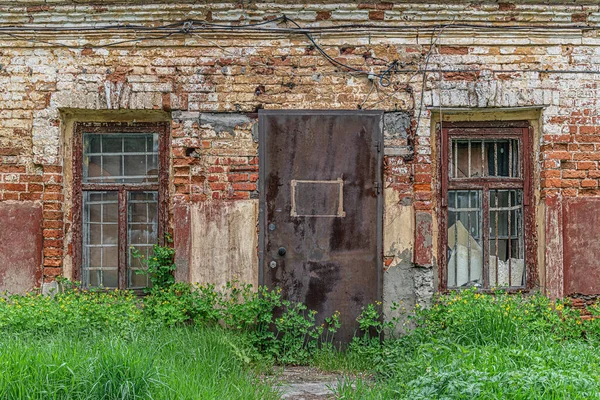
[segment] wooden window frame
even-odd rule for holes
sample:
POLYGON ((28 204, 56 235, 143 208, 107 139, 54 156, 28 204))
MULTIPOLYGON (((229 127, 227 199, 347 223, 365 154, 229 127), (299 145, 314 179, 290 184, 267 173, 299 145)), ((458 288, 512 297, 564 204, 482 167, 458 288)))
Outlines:
MULTIPOLYGON (((128 240, 127 229, 128 193, 135 191, 158 191, 158 244, 163 245, 168 221, 168 172, 170 127, 168 122, 79 122, 75 124, 73 143, 73 227, 72 231, 73 265, 73 278, 81 281, 83 264, 83 191, 117 191, 118 198, 118 289, 128 289, 127 284, 128 240), (158 133, 158 182, 144 183, 83 183, 83 137, 84 133, 104 134, 108 135, 120 133, 158 133)), ((142 293, 143 289, 132 289, 136 292, 142 293)))
MULTIPOLYGON (((454 287, 448 288, 448 257, 447 253, 448 239, 448 191, 453 190, 480 190, 484 192, 497 189, 521 189, 523 193, 523 214, 525 273, 525 286, 505 288, 509 292, 519 292, 533 289, 537 280, 537 271, 535 217, 535 211, 533 205, 533 192, 532 188, 533 176, 532 138, 533 130, 528 121, 486 121, 478 122, 466 121, 464 122, 444 122, 438 126, 438 149, 440 156, 440 166, 438 170, 438 180, 440 187, 437 203, 441 205, 439 214, 440 228, 438 234, 438 258, 439 262, 438 275, 439 280, 438 287, 440 292, 460 289, 454 287), (453 138, 462 139, 511 139, 518 138, 521 144, 520 155, 521 178, 498 177, 449 178, 449 145, 453 138)), ((484 221, 482 221, 483 267, 482 276, 486 276, 489 265, 487 245, 484 241, 488 236, 484 229, 489 226, 489 209, 488 196, 483 196, 482 201, 482 212, 484 221)), ((480 287, 480 291, 491 291, 491 288, 480 287)))

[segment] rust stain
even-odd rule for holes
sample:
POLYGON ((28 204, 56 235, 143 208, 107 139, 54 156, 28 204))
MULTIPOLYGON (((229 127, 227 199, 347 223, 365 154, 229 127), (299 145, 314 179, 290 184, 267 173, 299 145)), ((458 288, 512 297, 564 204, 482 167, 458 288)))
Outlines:
POLYGON ((564 261, 564 295, 581 294, 585 295, 596 294, 600 292, 600 266, 597 261, 600 256, 600 243, 597 239, 600 234, 600 215, 597 211, 600 206, 600 198, 568 198, 564 200, 563 225, 564 261))
POLYGON ((19 203, 3 202, 0 206, 0 222, 2 226, 0 233, 0 292, 6 290, 12 293, 22 293, 30 290, 39 285, 42 273, 42 206, 36 203, 26 202, 19 203))
POLYGON ((414 263, 419 266, 431 266, 432 260, 432 217, 430 213, 426 212, 416 212, 415 215, 415 240, 414 263))

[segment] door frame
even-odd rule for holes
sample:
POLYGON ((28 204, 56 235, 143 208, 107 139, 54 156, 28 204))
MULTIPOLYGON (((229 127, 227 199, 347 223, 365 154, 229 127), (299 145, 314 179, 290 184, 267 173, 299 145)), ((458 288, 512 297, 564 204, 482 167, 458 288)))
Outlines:
POLYGON ((376 152, 378 165, 375 178, 378 185, 376 219, 377 244, 376 249, 377 287, 377 297, 381 302, 383 298, 383 193, 384 189, 383 182, 383 160, 384 156, 383 125, 384 111, 378 110, 310 110, 306 109, 282 110, 268 110, 260 109, 258 115, 259 146, 258 150, 259 164, 259 182, 258 186, 259 194, 259 246, 258 281, 259 285, 264 285, 265 253, 267 226, 265 207, 267 202, 265 188, 266 177, 265 172, 267 157, 266 146, 262 145, 267 139, 265 116, 273 115, 355 115, 380 116, 379 129, 376 135, 376 152))

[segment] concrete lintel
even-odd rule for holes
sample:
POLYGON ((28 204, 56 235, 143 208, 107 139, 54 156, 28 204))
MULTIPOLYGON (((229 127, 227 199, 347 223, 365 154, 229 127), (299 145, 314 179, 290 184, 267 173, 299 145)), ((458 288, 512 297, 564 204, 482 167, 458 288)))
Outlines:
POLYGON ((409 157, 413 155, 413 150, 411 146, 397 146, 395 147, 385 147, 384 150, 384 155, 389 156, 409 157))
POLYGON ((447 107, 429 106, 426 108, 435 114, 459 114, 473 112, 483 113, 500 112, 514 112, 535 111, 542 110, 550 105, 537 105, 535 106, 511 107, 447 107))

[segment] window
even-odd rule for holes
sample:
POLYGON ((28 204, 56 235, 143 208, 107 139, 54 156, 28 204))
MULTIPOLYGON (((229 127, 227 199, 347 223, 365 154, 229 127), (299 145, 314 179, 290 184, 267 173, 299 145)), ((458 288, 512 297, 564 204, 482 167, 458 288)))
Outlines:
POLYGON ((458 123, 444 124, 442 131, 442 204, 445 216, 444 227, 441 234, 444 251, 440 258, 446 267, 443 271, 443 281, 448 289, 475 286, 487 289, 495 287, 524 288, 528 285, 526 262, 529 245, 527 217, 530 191, 529 128, 524 122, 508 122, 501 125, 489 123, 458 123))
POLYGON ((162 242, 165 216, 166 164, 165 144, 167 140, 167 125, 163 123, 133 124, 82 124, 76 126, 74 146, 74 197, 75 201, 74 224, 74 255, 78 263, 77 276, 86 287, 141 289, 150 285, 147 276, 135 273, 144 267, 139 260, 132 257, 132 246, 146 256, 150 255, 154 244, 162 242))

